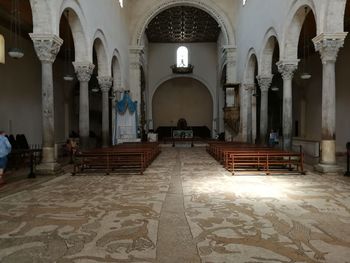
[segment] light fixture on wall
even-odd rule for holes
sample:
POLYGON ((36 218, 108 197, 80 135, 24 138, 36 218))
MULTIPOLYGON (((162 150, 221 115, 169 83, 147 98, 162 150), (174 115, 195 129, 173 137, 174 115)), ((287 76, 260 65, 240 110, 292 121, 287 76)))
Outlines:
POLYGON ((66 14, 67 26, 65 38, 66 43, 64 53, 64 74, 63 79, 66 81, 73 81, 74 79, 74 77, 71 71, 72 66, 71 65, 71 35, 69 31, 69 10, 68 10, 64 13, 66 14))
POLYGON ((21 24, 20 14, 19 5, 19 0, 12 0, 11 5, 11 31, 10 35, 11 43, 13 46, 9 48, 8 53, 8 54, 11 58, 18 59, 22 58, 24 55, 24 53, 20 46, 21 24))
MULTIPOLYGON (((303 46, 303 55, 302 72, 300 78, 304 80, 307 80, 311 78, 311 74, 307 72, 306 71, 307 63, 307 59, 309 55, 309 38, 307 30, 307 25, 305 22, 304 31, 303 39, 304 37, 303 46)), ((305 7, 305 21, 307 16, 308 11, 308 7, 305 7)))
POLYGON ((280 89, 276 86, 272 86, 271 89, 273 91, 278 91, 280 89))

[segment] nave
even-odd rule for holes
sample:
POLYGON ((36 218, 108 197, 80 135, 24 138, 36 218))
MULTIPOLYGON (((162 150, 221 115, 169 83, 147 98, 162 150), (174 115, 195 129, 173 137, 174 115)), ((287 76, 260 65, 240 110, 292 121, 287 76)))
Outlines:
POLYGON ((0 195, 0 262, 13 262, 183 262, 345 262, 350 256, 350 183, 349 178, 338 176, 324 176, 309 172, 305 175, 257 176, 232 176, 207 153, 204 147, 185 148, 181 147, 163 147, 162 152, 142 175, 112 175, 84 174, 72 177, 69 173, 58 177, 39 177, 28 182, 28 186, 20 191, 10 191, 15 184, 7 184, 0 195))

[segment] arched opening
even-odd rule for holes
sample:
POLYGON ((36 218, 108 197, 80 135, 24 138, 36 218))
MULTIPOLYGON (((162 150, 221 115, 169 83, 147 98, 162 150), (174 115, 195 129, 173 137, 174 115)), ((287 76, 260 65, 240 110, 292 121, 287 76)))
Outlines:
MULTIPOLYGON (((181 119, 185 119, 188 127, 192 127, 192 129, 198 129, 200 133, 204 131, 209 131, 208 137, 210 137, 210 130, 213 118, 213 100, 209 91, 205 85, 196 79, 183 77, 167 80, 159 86, 154 94, 152 101, 153 117, 154 126, 161 138, 166 130, 169 133, 171 129, 176 129, 178 121, 181 119)), ((171 136, 171 134, 167 134, 167 136, 171 136)), ((194 136, 196 136, 195 131, 194 132, 194 136)))
POLYGON ((75 92, 76 87, 79 91, 79 84, 75 76, 73 65, 72 63, 75 57, 75 45, 70 23, 76 15, 72 9, 67 8, 61 15, 59 26, 59 37, 63 39, 63 43, 57 56, 53 66, 54 84, 55 90, 54 94, 55 106, 55 132, 56 142, 63 143, 68 139, 66 138, 77 136, 79 129, 78 125, 79 123, 79 93, 75 92))
POLYGON ((90 126, 89 135, 90 147, 101 147, 102 143, 102 93, 98 81, 99 64, 96 49, 94 43, 93 54, 93 63, 95 66, 89 82, 89 114, 90 126))
POLYGON ((316 53, 312 40, 316 35, 316 22, 314 14, 307 5, 299 8, 299 14, 301 11, 305 18, 303 22, 299 36, 298 45, 298 57, 300 60, 297 71, 294 73, 293 84, 293 136, 317 141, 321 139, 322 86, 322 66, 319 53, 316 53))
POLYGON ((271 37, 269 41, 273 42, 273 47, 271 57, 271 62, 270 66, 273 77, 270 89, 269 88, 268 99, 269 103, 268 104, 268 131, 273 130, 278 134, 282 136, 282 117, 283 111, 282 113, 283 99, 283 81, 281 76, 278 71, 278 68, 276 64, 280 59, 280 51, 278 43, 276 37, 271 37))
POLYGON ((177 49, 177 67, 187 67, 188 65, 188 49, 184 46, 182 46, 177 49))

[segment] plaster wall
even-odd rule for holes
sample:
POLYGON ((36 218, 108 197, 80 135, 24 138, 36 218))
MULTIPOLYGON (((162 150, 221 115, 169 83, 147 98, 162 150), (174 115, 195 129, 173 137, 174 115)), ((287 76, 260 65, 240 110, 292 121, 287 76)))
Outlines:
MULTIPOLYGON (((182 44, 187 47, 189 51, 189 63, 195 66, 194 67, 193 74, 188 75, 200 81, 208 88, 214 102, 214 116, 217 116, 216 107, 216 89, 218 81, 217 80, 217 54, 216 43, 192 43, 188 44, 182 44)), ((170 66, 176 63, 176 54, 177 48, 181 46, 180 44, 176 44, 150 43, 149 46, 148 69, 149 69, 148 80, 149 95, 147 100, 150 107, 152 104, 152 97, 158 87, 167 80, 172 78, 181 77, 181 75, 172 73, 170 66)), ((148 116, 148 119, 152 119, 152 116, 148 116)), ((148 113, 152 113, 151 108, 148 113)))
POLYGON ((212 120, 213 106, 211 95, 205 86, 197 80, 188 78, 175 78, 167 81, 160 85, 153 98, 153 105, 154 127, 156 129, 160 126, 176 126, 179 119, 181 118, 185 118, 188 126, 206 126, 211 130, 212 120))

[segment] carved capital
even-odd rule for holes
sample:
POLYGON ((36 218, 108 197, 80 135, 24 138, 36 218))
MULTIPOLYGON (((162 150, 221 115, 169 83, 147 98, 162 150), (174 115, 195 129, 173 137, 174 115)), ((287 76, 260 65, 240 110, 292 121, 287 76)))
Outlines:
POLYGON ((80 82, 89 82, 90 79, 92 74, 95 67, 95 65, 89 62, 73 62, 73 65, 75 69, 75 73, 77 74, 77 77, 80 82))
POLYGON ((323 33, 313 39, 316 51, 319 51, 321 55, 322 63, 325 64, 328 62, 335 62, 337 58, 338 52, 341 47, 343 47, 345 38, 347 33, 344 33, 326 34, 323 33))
POLYGON ((294 75, 295 70, 297 69, 299 60, 294 60, 296 61, 280 61, 275 64, 278 66, 278 70, 281 74, 283 79, 286 80, 292 80, 294 75))
POLYGON ((257 78, 260 89, 263 92, 268 92, 269 89, 271 85, 272 81, 273 75, 269 75, 265 76, 260 75, 255 78, 257 78))
POLYGON ((113 78, 110 76, 98 76, 97 78, 102 92, 105 93, 105 92, 107 93, 112 86, 113 82, 113 78))
POLYGON ((54 62, 62 44, 63 44, 63 40, 57 36, 56 35, 48 34, 37 34, 31 33, 30 36, 34 44, 34 48, 38 57, 40 61, 45 62, 53 63, 54 62))
POLYGON ((249 94, 253 92, 255 88, 255 84, 253 83, 245 83, 242 85, 244 90, 249 94))

